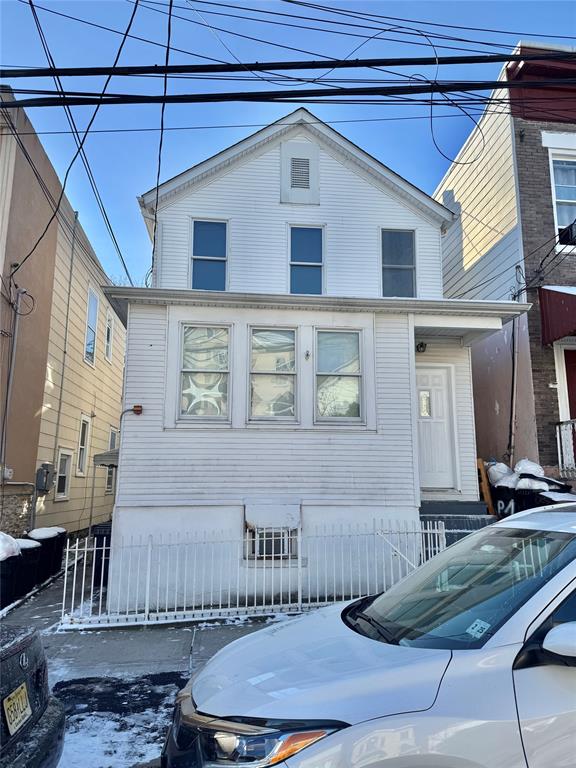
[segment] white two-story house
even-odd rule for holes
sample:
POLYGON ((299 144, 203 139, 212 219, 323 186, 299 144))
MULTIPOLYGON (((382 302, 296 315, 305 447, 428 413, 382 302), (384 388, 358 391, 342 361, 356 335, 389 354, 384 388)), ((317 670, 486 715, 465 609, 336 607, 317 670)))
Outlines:
MULTIPOLYGON (((319 524, 362 523, 385 519, 417 522, 422 499, 452 502, 478 500, 478 493, 470 344, 527 308, 518 303, 445 299, 443 295, 441 240, 454 221, 454 214, 308 112, 300 109, 162 184, 158 190, 157 243, 151 288, 106 288, 106 293, 120 310, 127 307, 128 334, 124 408, 142 405, 142 415, 127 414, 122 428, 113 537, 181 537, 191 533, 240 538, 264 526, 311 529, 319 524)), ((152 235, 156 188, 139 198, 143 214, 152 235)))

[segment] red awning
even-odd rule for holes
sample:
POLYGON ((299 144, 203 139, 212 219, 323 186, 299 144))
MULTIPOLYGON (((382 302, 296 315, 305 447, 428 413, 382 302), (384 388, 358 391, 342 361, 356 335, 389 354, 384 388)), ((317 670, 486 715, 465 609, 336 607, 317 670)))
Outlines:
POLYGON ((544 286, 539 288, 539 297, 542 331, 541 329, 542 345, 550 344, 564 337, 576 335, 576 286, 544 286))

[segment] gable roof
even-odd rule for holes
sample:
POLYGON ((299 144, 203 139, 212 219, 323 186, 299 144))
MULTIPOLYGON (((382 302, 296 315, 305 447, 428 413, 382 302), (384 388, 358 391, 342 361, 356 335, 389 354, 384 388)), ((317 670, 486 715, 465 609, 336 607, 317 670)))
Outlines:
MULTIPOLYGON (((187 189, 245 159, 248 154, 255 152, 274 140, 288 138, 290 134, 305 130, 314 140, 318 140, 345 157, 363 171, 374 178, 385 187, 434 220, 449 225, 455 220, 455 214, 414 185, 393 171, 304 108, 299 108, 220 152, 159 185, 158 192, 159 207, 187 189)), ((156 193, 156 186, 137 198, 148 226, 150 217, 154 212, 156 193)))

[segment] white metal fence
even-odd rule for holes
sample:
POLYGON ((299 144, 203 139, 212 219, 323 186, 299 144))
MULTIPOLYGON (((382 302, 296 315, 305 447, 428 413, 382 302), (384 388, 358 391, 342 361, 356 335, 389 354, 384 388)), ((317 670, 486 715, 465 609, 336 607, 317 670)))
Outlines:
POLYGON ((556 431, 559 461, 559 467, 561 476, 565 478, 576 478, 576 418, 572 420, 561 422, 556 425, 556 431))
MULTIPOLYGON (((311 530, 262 529, 248 530, 242 538, 230 539, 223 534, 200 537, 119 540, 111 542, 104 537, 89 537, 68 542, 65 554, 65 575, 62 610, 62 625, 69 628, 82 628, 91 626, 147 624, 219 617, 249 616, 282 612, 296 612, 385 590, 423 562, 441 551, 454 539, 470 533, 470 523, 448 530, 442 520, 423 520, 416 523, 375 522, 372 527, 350 526, 324 527, 311 530)), ((475 517, 473 528, 485 525, 485 518, 475 517)))

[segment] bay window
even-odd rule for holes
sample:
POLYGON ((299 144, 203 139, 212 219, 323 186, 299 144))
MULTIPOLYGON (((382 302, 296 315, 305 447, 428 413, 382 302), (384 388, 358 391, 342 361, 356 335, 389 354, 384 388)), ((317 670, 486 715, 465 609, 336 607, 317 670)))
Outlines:
POLYGON ((224 419, 228 419, 229 381, 229 329, 225 327, 212 327, 185 325, 183 329, 180 382, 180 417, 186 417, 224 419))
POLYGON ((252 329, 251 334, 250 367, 250 417, 256 419, 260 418, 295 419, 296 365, 296 354, 295 331, 282 329, 252 329))
POLYGON ((382 230, 382 284, 384 297, 416 297, 415 232, 409 230, 382 230))
POLYGON ((317 331, 316 354, 316 419, 321 420, 361 420, 361 400, 362 380, 359 331, 323 331, 317 331))

